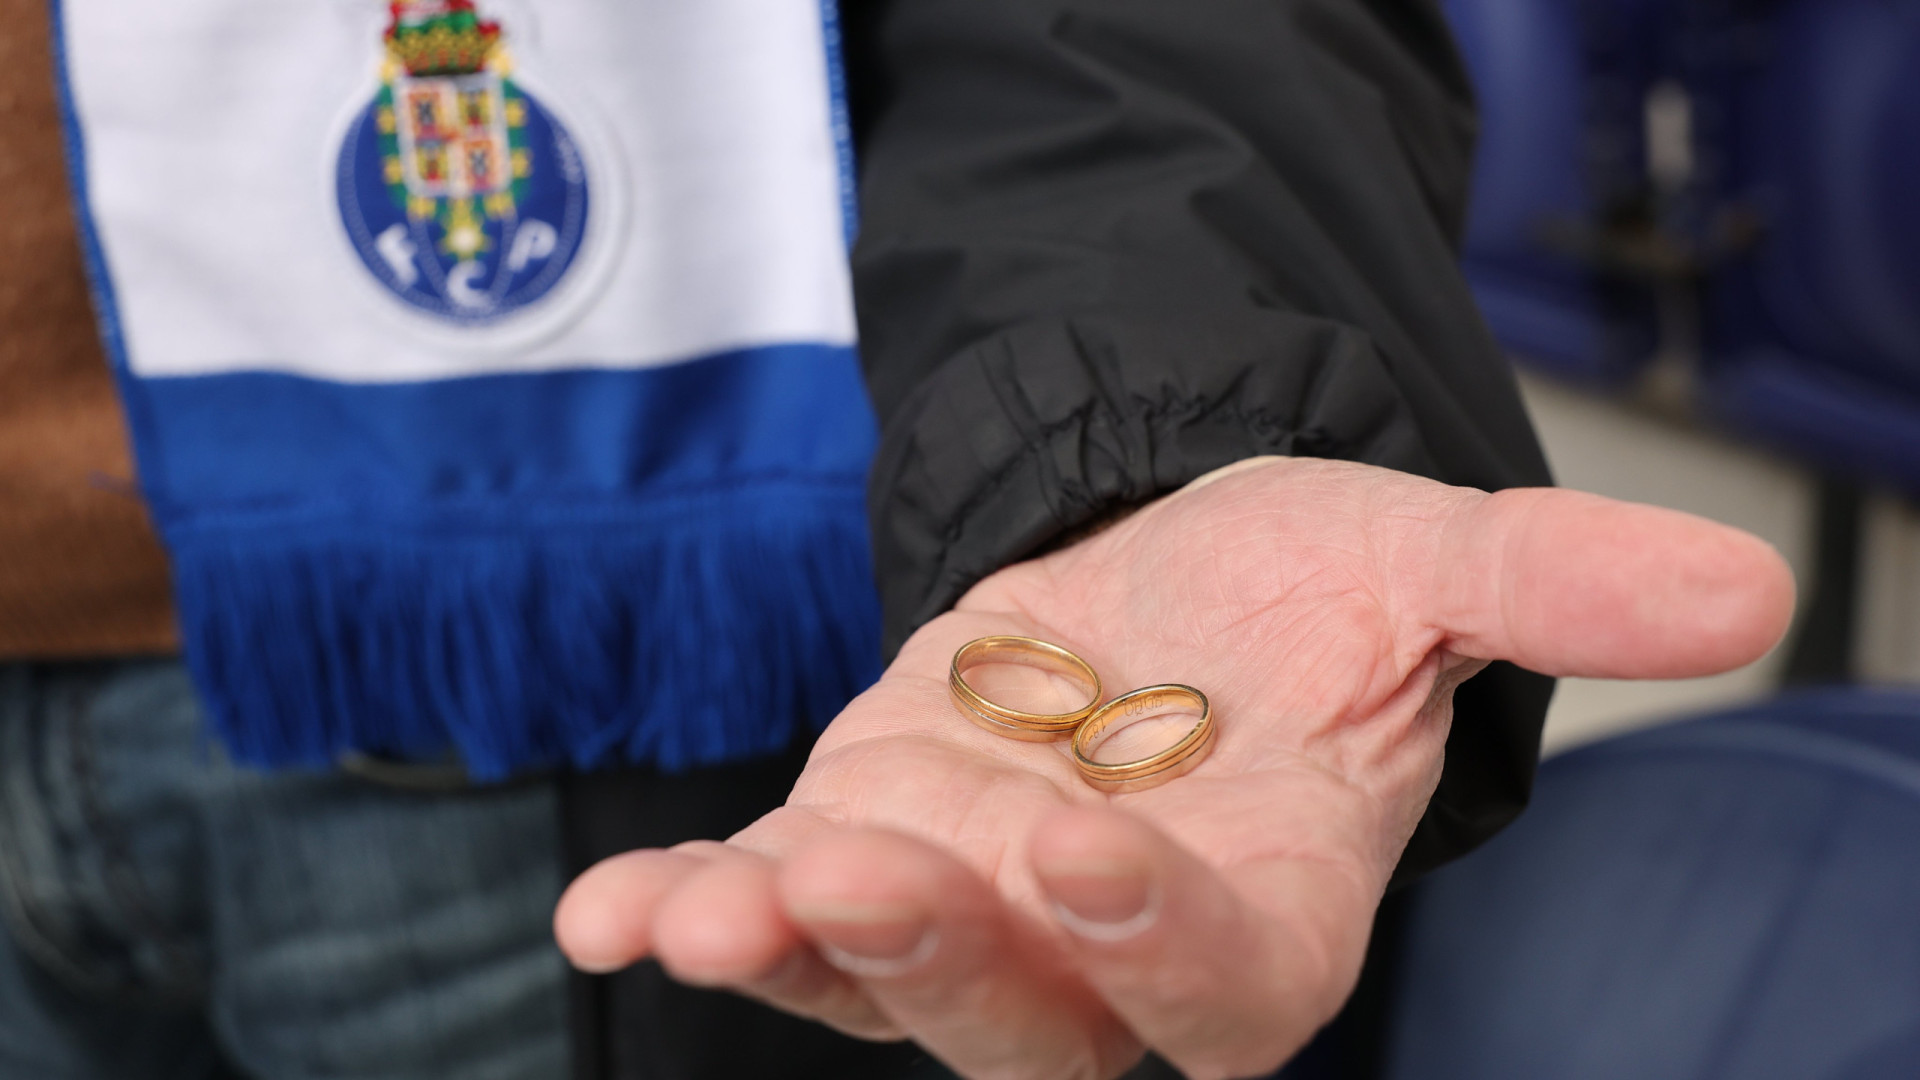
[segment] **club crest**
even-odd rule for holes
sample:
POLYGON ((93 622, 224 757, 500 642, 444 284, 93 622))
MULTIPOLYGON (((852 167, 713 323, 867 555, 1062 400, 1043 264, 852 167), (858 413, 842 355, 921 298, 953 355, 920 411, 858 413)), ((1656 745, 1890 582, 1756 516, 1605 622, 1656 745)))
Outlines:
POLYGON ((496 324, 548 297, 573 269, 596 208, 590 198, 587 166, 573 132, 515 79, 504 28, 480 17, 471 0, 395 0, 384 39, 380 83, 372 101, 349 122, 336 166, 336 195, 348 236, 365 267, 386 289, 410 307, 460 327, 496 324))

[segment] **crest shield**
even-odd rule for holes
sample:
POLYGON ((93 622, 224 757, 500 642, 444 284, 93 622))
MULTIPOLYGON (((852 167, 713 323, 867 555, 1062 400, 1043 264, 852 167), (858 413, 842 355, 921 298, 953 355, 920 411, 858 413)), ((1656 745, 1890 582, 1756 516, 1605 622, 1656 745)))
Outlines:
POLYGON ((391 293, 411 308, 458 325, 481 326, 496 323, 546 297, 566 275, 581 247, 592 208, 580 148, 565 124, 515 80, 503 28, 480 18, 471 0, 395 0, 384 39, 380 83, 372 101, 351 122, 340 152, 336 178, 339 205, 349 237, 366 268, 391 293))

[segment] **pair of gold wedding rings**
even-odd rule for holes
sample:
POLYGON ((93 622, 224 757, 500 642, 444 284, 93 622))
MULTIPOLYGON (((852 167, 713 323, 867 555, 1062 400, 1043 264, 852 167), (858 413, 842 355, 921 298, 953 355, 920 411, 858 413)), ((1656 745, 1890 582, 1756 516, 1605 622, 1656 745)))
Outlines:
POLYGON ((1191 771, 1211 750, 1215 728, 1209 700, 1199 690, 1181 684, 1161 684, 1134 690, 1101 704, 1102 686, 1098 672, 1072 651, 1040 639, 1001 635, 973 640, 954 653, 948 686, 955 705, 978 726, 1010 739, 1039 742, 1071 739, 1073 759, 1088 784, 1107 792, 1137 791, 1156 786, 1191 771), (1087 694, 1086 705, 1065 713, 1033 713, 1002 706, 981 695, 964 677, 967 671, 985 664, 1011 664, 1035 668, 1063 677, 1087 694), (1181 707, 1195 712, 1198 720, 1181 738, 1148 757, 1116 763, 1097 762, 1093 757, 1101 743, 1131 723, 1181 707))

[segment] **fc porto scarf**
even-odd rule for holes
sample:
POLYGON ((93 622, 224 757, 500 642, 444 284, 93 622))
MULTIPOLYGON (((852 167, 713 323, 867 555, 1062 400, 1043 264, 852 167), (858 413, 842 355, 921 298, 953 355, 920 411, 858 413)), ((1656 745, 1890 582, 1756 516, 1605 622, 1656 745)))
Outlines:
POLYGON ((861 491, 876 432, 859 376, 846 253, 850 187, 831 10, 799 0, 55 0, 74 187, 102 320, 134 438, 144 491, 171 555, 187 656, 220 738, 242 762, 320 766, 351 750, 407 759, 457 752, 480 778, 558 763, 656 762, 670 769, 780 749, 804 723, 823 723, 876 670, 878 638, 861 491))

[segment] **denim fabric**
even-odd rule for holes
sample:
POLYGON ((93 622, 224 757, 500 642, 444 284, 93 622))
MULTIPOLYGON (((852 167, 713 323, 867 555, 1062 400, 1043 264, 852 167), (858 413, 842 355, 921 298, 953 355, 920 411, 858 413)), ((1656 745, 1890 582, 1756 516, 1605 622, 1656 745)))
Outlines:
POLYGON ((554 794, 545 784, 431 795, 400 792, 335 773, 258 773, 232 767, 205 738, 191 686, 179 664, 157 661, 0 667, 0 1080, 169 1080, 351 1078, 358 1080, 553 1080, 567 1074, 564 965, 549 936, 550 914, 561 886, 554 794))

